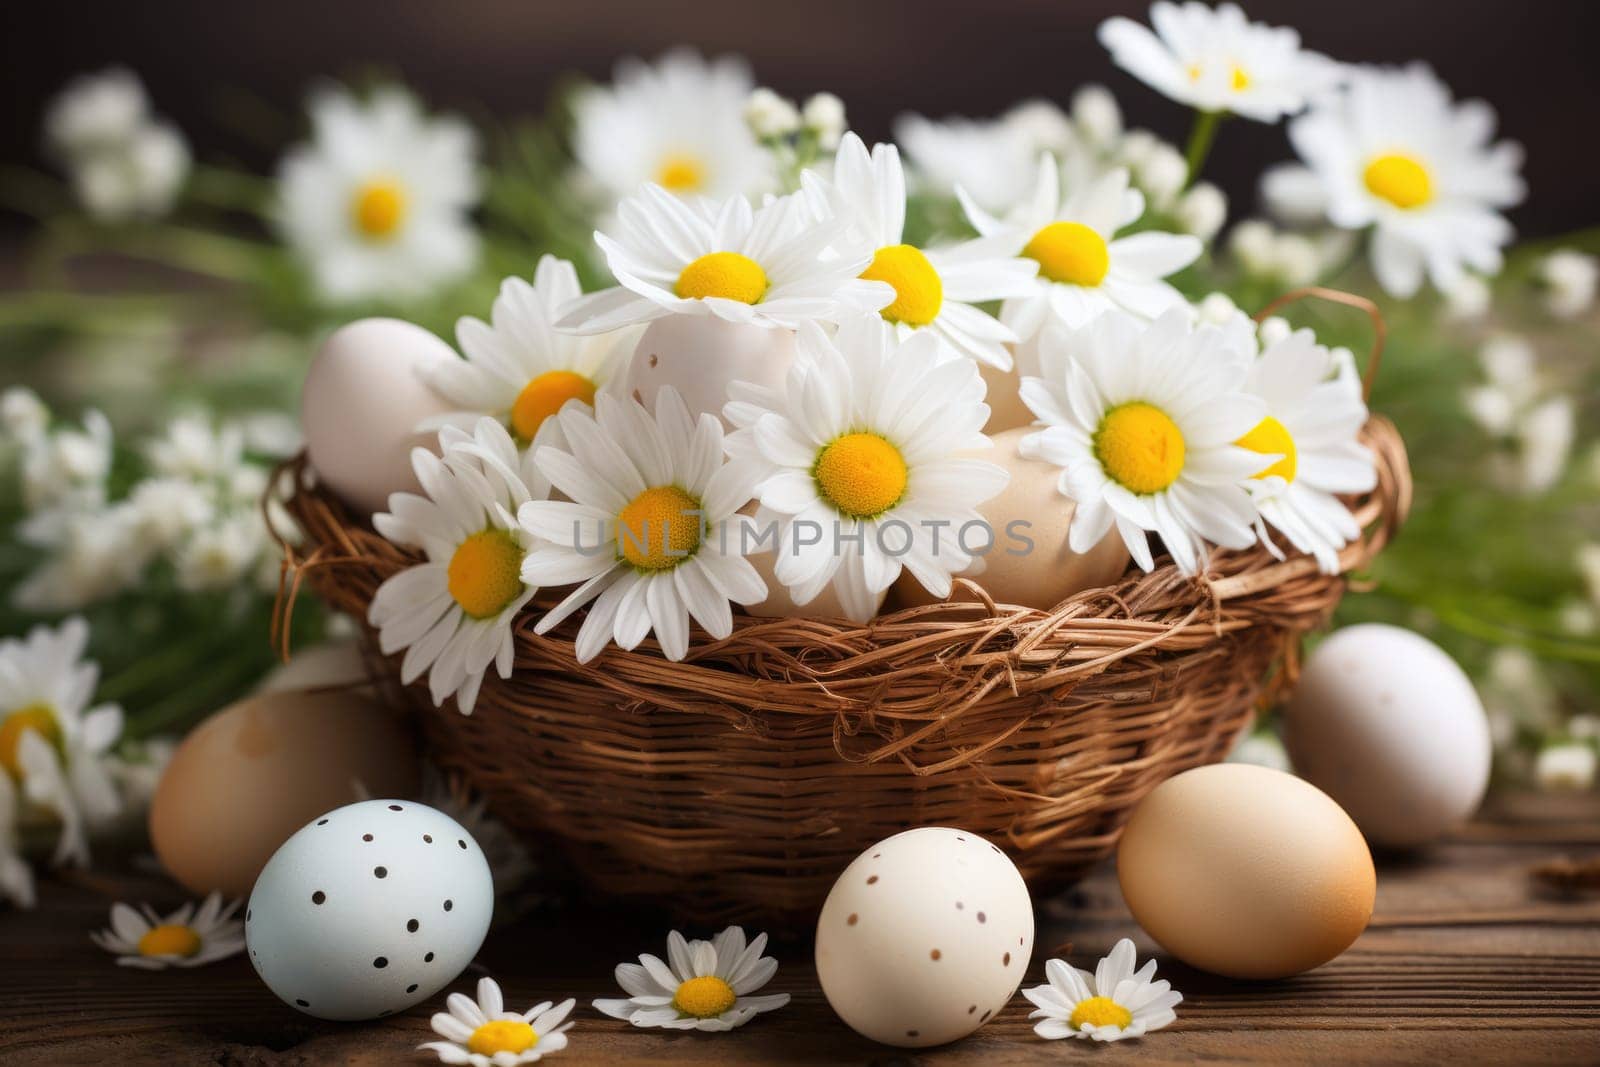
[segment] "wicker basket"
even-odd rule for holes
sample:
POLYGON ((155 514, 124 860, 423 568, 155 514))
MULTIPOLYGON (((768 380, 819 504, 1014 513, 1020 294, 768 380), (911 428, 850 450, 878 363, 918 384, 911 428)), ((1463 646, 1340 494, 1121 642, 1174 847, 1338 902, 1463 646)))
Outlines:
MULTIPOLYGON (((643 896, 691 911, 699 921, 757 918, 781 926, 809 925, 838 872, 865 846, 903 828, 933 824, 965 827, 1002 845, 1035 887, 1064 883, 1110 852, 1130 808, 1165 777, 1224 756, 1268 686, 1292 673, 1301 636, 1328 621, 1347 579, 1322 575, 1305 556, 1281 562, 1260 548, 1214 554, 1206 577, 1186 580, 1168 561, 1150 574, 1130 573, 1118 586, 1079 593, 1049 612, 994 603, 968 582, 954 602, 885 614, 866 626, 830 620, 737 618, 731 637, 714 643, 701 635, 682 664, 666 661, 649 639, 633 653, 611 647, 588 665, 576 664, 572 643, 581 614, 546 636, 534 634, 532 613, 517 620, 515 674, 485 681, 474 715, 432 706, 422 681, 407 691, 436 760, 483 792, 496 815, 519 832, 560 844, 590 883, 609 894, 643 896)), ((415 561, 309 482, 302 462, 289 468, 293 490, 284 502, 304 535, 285 568, 293 591, 305 580, 334 607, 362 619, 379 584, 415 561)), ((1374 416, 1363 435, 1377 458, 1379 486, 1352 506, 1366 533, 1340 556, 1346 573, 1365 566, 1391 537, 1409 506, 1410 478, 1402 442, 1390 422, 1374 416)), ((373 654, 393 678, 399 663, 373 654)))

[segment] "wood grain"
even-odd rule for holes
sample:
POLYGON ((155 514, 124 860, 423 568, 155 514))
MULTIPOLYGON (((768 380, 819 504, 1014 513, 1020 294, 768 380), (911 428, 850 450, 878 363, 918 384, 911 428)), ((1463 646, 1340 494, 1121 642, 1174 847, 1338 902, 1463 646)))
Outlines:
MULTIPOLYGON (((1600 895, 1556 893, 1528 876, 1530 867, 1560 855, 1586 859, 1600 852, 1600 800, 1511 797, 1452 839, 1419 856, 1380 857, 1378 908, 1371 927, 1347 954, 1317 971, 1285 982, 1240 983, 1198 973, 1161 955, 1161 973, 1186 995, 1175 1025, 1144 1040, 1096 1049, 1035 1039, 1021 997, 973 1037, 941 1049, 905 1053, 865 1042, 837 1021, 818 990, 804 943, 778 946, 783 965, 771 988, 794 993, 791 1006, 727 1035, 635 1031, 586 1007, 594 996, 613 993, 609 972, 616 962, 657 947, 666 927, 655 917, 608 912, 603 902, 578 902, 537 912, 492 933, 478 964, 501 981, 511 1003, 577 995, 580 1005, 564 1064, 1048 1064, 1091 1053, 1104 1063, 1178 1064, 1205 1060, 1250 1063, 1592 1063, 1600 1061, 1600 895)), ((148 899, 160 907, 178 900, 169 884, 131 871, 46 881, 37 912, 0 914, 0 1063, 424 1064, 430 1060, 413 1047, 431 1037, 426 1018, 442 999, 381 1023, 340 1025, 305 1018, 275 1001, 241 957, 200 970, 154 973, 118 968, 85 935, 104 920, 111 899, 148 899)), ((1039 950, 1028 980, 1035 983, 1047 955, 1061 953, 1087 967, 1120 936, 1134 936, 1142 954, 1160 951, 1130 923, 1111 871, 1103 867, 1075 889, 1040 904, 1039 950)), ((455 983, 466 990, 475 973, 455 983)))

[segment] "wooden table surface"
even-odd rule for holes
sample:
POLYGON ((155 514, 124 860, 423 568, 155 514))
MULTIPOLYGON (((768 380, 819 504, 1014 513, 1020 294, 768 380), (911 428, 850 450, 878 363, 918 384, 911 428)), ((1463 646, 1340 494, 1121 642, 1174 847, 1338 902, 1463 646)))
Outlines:
MULTIPOLYGON (((665 927, 659 919, 608 912, 602 902, 546 906, 492 933, 476 964, 500 980, 514 1008, 542 999, 580 998, 568 1049, 552 1060, 568 1067, 584 1064, 706 1063, 1003 1065, 1059 1062, 1089 1055, 1104 1063, 1262 1062, 1267 1063, 1600 1063, 1600 893, 1551 889, 1529 875, 1531 867, 1561 857, 1582 860, 1600 858, 1600 796, 1502 797, 1460 834, 1418 856, 1380 857, 1377 909, 1370 927, 1346 955, 1308 975, 1281 982, 1237 983, 1203 975, 1160 955, 1160 973, 1186 996, 1174 1025, 1142 1040, 1106 1047, 1035 1039, 1021 997, 974 1036, 940 1049, 901 1052, 858 1038, 833 1016, 816 984, 805 943, 778 947, 783 966, 769 989, 794 993, 792 1005, 725 1035, 634 1030, 587 1007, 595 995, 614 995, 610 974, 615 962, 664 947, 665 927)), ((104 925, 111 899, 149 900, 160 909, 180 899, 173 886, 152 875, 100 871, 44 881, 37 911, 0 913, 0 1063, 57 1064, 374 1064, 431 1062, 413 1046, 432 1037, 426 1018, 442 1004, 442 995, 402 1016, 368 1024, 333 1024, 304 1017, 273 999, 242 956, 197 970, 153 972, 121 968, 87 939, 88 930, 104 925)), ((1059 954, 1086 968, 1120 936, 1134 935, 1142 956, 1156 949, 1132 924, 1108 866, 1061 897, 1040 902, 1038 946, 1027 984, 1038 983, 1044 958, 1059 954)), ((451 987, 470 991, 476 968, 451 987)))

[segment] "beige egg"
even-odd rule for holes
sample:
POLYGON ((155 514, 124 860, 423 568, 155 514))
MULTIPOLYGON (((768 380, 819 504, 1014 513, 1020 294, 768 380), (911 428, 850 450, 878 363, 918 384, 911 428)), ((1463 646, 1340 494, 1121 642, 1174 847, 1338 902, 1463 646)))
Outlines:
POLYGON ((970 1034, 1002 1011, 1012 999, 1030 964, 1035 930, 1030 894, 1017 868, 997 846, 968 830, 927 826, 894 835, 865 850, 839 875, 819 915, 815 941, 816 976, 830 1005, 845 1023, 870 1040, 909 1049, 943 1044, 970 1034))
POLYGON ((419 757, 409 726, 402 716, 369 699, 347 694, 286 691, 256 695, 222 710, 195 728, 177 749, 160 780, 150 805, 149 826, 154 852, 170 875, 197 895, 216 890, 233 897, 248 894, 258 874, 279 846, 306 822, 331 809, 367 797, 413 797, 419 785, 419 757))
POLYGON ((710 315, 672 314, 654 321, 644 330, 623 378, 623 392, 653 410, 658 390, 668 385, 680 392, 692 416, 707 411, 721 417, 730 383, 741 380, 767 386, 781 386, 795 354, 795 334, 790 330, 727 322, 710 315))
POLYGON ((1013 428, 1029 426, 1034 420, 1033 412, 1020 399, 1020 375, 1016 367, 1008 371, 1002 371, 981 362, 977 367, 986 387, 985 401, 991 409, 990 417, 984 428, 984 432, 993 435, 1013 428))
POLYGON ((310 464, 325 485, 365 514, 386 509, 390 493, 419 490, 409 455, 415 446, 434 447, 437 436, 416 431, 422 421, 452 410, 453 404, 426 385, 419 371, 455 361, 458 357, 444 341, 418 326, 392 318, 368 318, 341 327, 324 342, 311 363, 302 392, 301 417, 310 464))
POLYGON ((1469 677, 1441 648, 1416 633, 1389 625, 1365 624, 1343 628, 1325 639, 1307 659, 1284 717, 1284 742, 1296 770, 1346 808, 1371 843, 1392 847, 1415 847, 1441 836, 1470 817, 1483 798, 1490 777, 1492 744, 1488 720, 1469 677))
MULTIPOLYGON (((1059 469, 1045 462, 1021 456, 1017 449, 1024 436, 1037 431, 1021 426, 992 436, 994 447, 966 454, 1005 467, 1012 477, 1006 489, 977 509, 994 534, 994 546, 983 558, 983 569, 970 577, 997 601, 1046 610, 1079 591, 1114 584, 1125 573, 1131 557, 1114 528, 1087 553, 1079 554, 1071 549, 1068 536, 1075 503, 1058 491, 1059 469)), ((905 608, 937 602, 909 572, 903 573, 893 588, 894 603, 905 608)), ((986 539, 975 531, 966 544, 976 548, 986 539)))
POLYGON ((1312 785, 1287 773, 1247 764, 1220 764, 1187 771, 1158 786, 1136 807, 1124 831, 1117 855, 1117 870, 1124 898, 1137 923, 1172 955, 1201 970, 1241 979, 1282 978, 1315 968, 1339 955, 1358 938, 1372 915, 1376 876, 1369 850, 1354 822, 1332 799, 1312 785))

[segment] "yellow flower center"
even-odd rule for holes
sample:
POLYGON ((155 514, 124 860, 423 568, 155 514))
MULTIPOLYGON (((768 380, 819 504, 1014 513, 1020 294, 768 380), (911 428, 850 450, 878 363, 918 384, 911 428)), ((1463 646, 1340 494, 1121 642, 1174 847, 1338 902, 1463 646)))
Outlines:
POLYGON ((870 264, 859 276, 864 279, 885 282, 894 288, 897 298, 880 312, 884 319, 922 327, 936 320, 942 304, 942 280, 922 251, 910 245, 900 244, 879 249, 870 264))
POLYGON ((370 240, 385 240, 391 238, 404 222, 408 204, 406 189, 394 179, 380 178, 367 181, 357 190, 351 205, 353 220, 359 233, 370 240))
POLYGON ((172 956, 191 957, 198 953, 202 944, 200 936, 190 927, 185 925, 157 925, 145 933, 140 939, 137 946, 139 954, 143 956, 172 956))
POLYGON ((1230 76, 1230 86, 1233 91, 1244 91, 1250 87, 1252 80, 1246 70, 1238 64, 1234 64, 1231 69, 1230 76))
POLYGON ((700 547, 704 521, 698 500, 682 489, 670 485, 646 489, 625 506, 618 517, 617 541, 622 558, 635 567, 643 570, 656 571, 671 569, 693 554, 700 547))
POLYGON ((678 987, 671 1004, 680 1014, 702 1019, 715 1018, 734 1006, 737 998, 731 986, 721 978, 713 976, 701 976, 684 982, 678 987))
POLYGON ((1366 167, 1363 174, 1364 184, 1372 194, 1402 209, 1413 209, 1427 204, 1433 197, 1433 188, 1430 173, 1423 163, 1414 157, 1403 153, 1391 153, 1374 158, 1366 167))
POLYGON ((1293 438, 1280 421, 1271 416, 1267 416, 1253 428, 1234 443, 1238 446, 1261 454, 1282 454, 1281 458, 1254 475, 1255 480, 1274 476, 1282 477, 1286 482, 1294 482, 1297 470, 1297 451, 1293 438))
POLYGON ((1084 1024, 1089 1024, 1097 1027, 1106 1026, 1114 1026, 1123 1030, 1132 1024, 1132 1013, 1108 997, 1094 996, 1078 1003, 1069 1019, 1069 1027, 1075 1031, 1080 1030, 1084 1024))
POLYGON ((523 548, 510 533, 498 528, 488 528, 467 537, 456 549, 447 568, 447 587, 450 594, 466 615, 476 619, 493 618, 522 593, 521 566, 524 556, 523 548))
POLYGON ((528 382, 516 398, 511 411, 511 427, 522 442, 531 442, 545 419, 557 413, 568 400, 575 399, 592 406, 596 390, 595 382, 570 370, 554 370, 542 374, 528 382))
POLYGON ((701 299, 709 297, 719 297, 749 304, 758 303, 767 291, 768 279, 762 267, 749 257, 733 252, 714 252, 702 256, 687 265, 681 273, 675 288, 676 295, 685 299, 701 299))
POLYGON ((53 747, 60 748, 62 741, 61 727, 52 707, 44 704, 33 704, 18 709, 0 718, 0 766, 20 780, 21 772, 18 756, 18 750, 24 733, 31 729, 37 732, 53 747))
POLYGON ((698 191, 704 187, 706 178, 705 169, 698 159, 684 155, 669 155, 662 160, 656 174, 656 183, 670 191, 680 194, 698 191))
POLYGON ((1023 255, 1038 262, 1043 275, 1054 282, 1095 288, 1103 281, 1109 268, 1109 250, 1106 240, 1091 227, 1077 222, 1059 221, 1048 224, 1037 232, 1023 249, 1023 255))
POLYGON ((500 1052, 519 1054, 537 1045, 539 1037, 530 1024, 521 1020, 500 1019, 487 1022, 475 1029, 467 1040, 468 1052, 491 1057, 500 1052))
POLYGON ((841 513, 856 518, 872 518, 894 507, 904 495, 908 484, 908 467, 900 451, 881 435, 865 432, 843 434, 824 447, 818 456, 812 472, 820 494, 841 513))
POLYGON ((1133 493, 1152 494, 1164 490, 1172 484, 1183 470, 1186 452, 1184 438, 1176 423, 1162 410, 1146 402, 1131 402, 1109 409, 1093 436, 1093 450, 1109 478, 1133 493))

